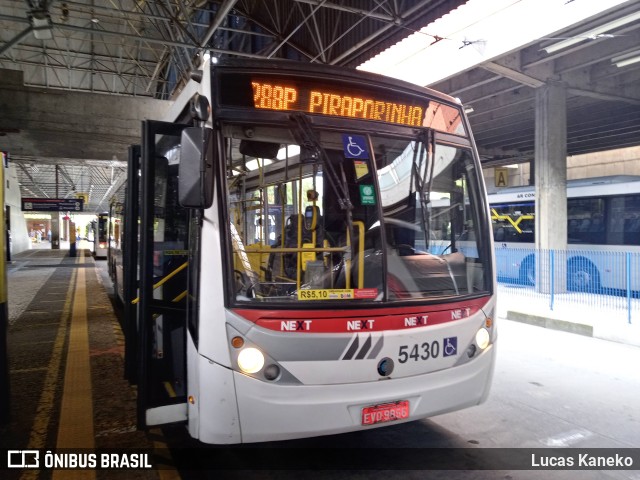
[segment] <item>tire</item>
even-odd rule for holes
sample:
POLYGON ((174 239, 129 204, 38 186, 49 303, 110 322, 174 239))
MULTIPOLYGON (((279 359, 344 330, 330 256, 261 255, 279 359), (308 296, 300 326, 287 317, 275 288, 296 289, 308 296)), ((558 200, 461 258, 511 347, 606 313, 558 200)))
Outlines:
POLYGON ((520 269, 520 273, 519 284, 529 286, 535 286, 536 278, 534 256, 528 256, 522 263, 520 269))
POLYGON ((600 275, 594 264, 585 258, 574 258, 569 261, 567 272, 567 289, 571 291, 586 292, 594 292, 600 290, 601 286, 600 279, 600 275))

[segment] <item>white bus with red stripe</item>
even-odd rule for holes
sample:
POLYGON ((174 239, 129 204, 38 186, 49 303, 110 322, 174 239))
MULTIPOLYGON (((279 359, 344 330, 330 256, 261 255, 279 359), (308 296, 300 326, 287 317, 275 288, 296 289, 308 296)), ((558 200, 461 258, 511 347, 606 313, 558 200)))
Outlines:
POLYGON ((125 269, 125 295, 138 307, 127 321, 127 363, 137 368, 139 427, 183 421, 191 436, 207 443, 224 444, 258 442, 333 434, 410 421, 481 404, 489 393, 496 352, 496 290, 490 217, 479 160, 462 106, 449 96, 399 81, 355 71, 289 62, 227 60, 203 67, 200 83, 187 86, 168 117, 172 122, 145 121, 139 162, 131 160, 127 202, 139 228, 124 229, 133 265, 125 269))

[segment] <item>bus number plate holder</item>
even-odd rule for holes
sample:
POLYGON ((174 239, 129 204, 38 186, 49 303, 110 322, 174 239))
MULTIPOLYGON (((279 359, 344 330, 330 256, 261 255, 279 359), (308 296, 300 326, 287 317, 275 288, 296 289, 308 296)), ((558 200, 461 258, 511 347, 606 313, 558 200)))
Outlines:
POLYGON ((362 408, 362 425, 371 425, 404 419, 409 417, 409 400, 403 400, 397 402, 371 406, 362 408))

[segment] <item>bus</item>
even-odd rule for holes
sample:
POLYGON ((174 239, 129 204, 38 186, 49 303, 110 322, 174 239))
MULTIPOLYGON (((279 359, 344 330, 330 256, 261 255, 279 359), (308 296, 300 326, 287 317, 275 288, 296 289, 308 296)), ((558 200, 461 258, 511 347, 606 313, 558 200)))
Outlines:
POLYGON ((108 237, 109 213, 107 212, 97 214, 96 219, 92 222, 93 228, 93 254, 95 259, 106 259, 108 252, 108 237))
POLYGON ((119 195, 115 195, 110 203, 108 225, 108 238, 111 240, 108 242, 107 259, 108 271, 113 284, 114 294, 115 299, 122 304, 124 301, 124 284, 123 247, 123 238, 124 234, 123 229, 124 203, 119 195))
MULTIPOLYGON (((615 292, 629 288, 634 291, 640 290, 640 279, 635 277, 627 278, 626 253, 640 253, 640 176, 630 176, 618 175, 571 180, 567 181, 567 222, 566 285, 570 291, 599 292, 615 292)), ((536 285, 535 232, 535 186, 501 188, 488 196, 490 204, 496 252, 496 264, 498 279, 528 285, 536 285)))
POLYGON ((482 169, 461 102, 441 93, 382 76, 328 66, 285 61, 226 59, 204 64, 163 121, 144 120, 139 155, 130 150, 125 219, 125 296, 134 307, 125 326, 125 361, 138 387, 138 427, 143 428, 182 421, 192 437, 214 445, 282 440, 350 432, 416 420, 481 404, 489 394, 496 353, 496 287, 491 226, 482 169), (432 208, 435 199, 450 201, 445 213, 432 208), (431 241, 447 245, 432 254, 431 241))

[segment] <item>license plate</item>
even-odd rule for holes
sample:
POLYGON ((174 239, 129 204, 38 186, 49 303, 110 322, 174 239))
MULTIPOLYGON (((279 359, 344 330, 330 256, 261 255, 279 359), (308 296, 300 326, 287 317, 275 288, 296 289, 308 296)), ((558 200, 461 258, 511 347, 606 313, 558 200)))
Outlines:
POLYGON ((396 402, 366 407, 362 408, 362 425, 372 425, 380 423, 389 422, 404 419, 409 417, 409 401, 405 400, 396 402))

